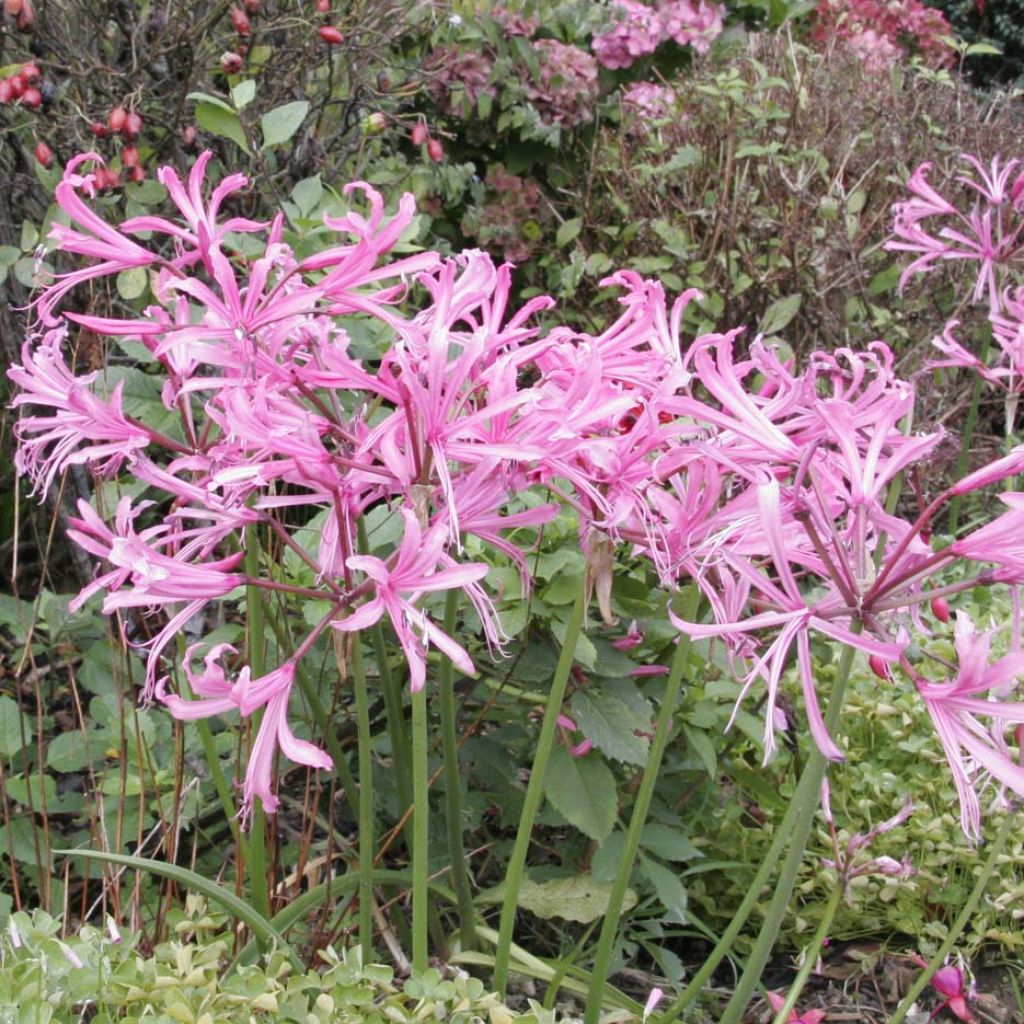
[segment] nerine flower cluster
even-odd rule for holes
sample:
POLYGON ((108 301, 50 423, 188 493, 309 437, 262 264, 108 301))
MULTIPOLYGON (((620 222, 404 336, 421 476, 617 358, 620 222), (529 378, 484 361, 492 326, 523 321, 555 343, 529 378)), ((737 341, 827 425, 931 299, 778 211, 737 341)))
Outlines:
MULTIPOLYGON (((514 565, 529 589, 529 534, 566 507, 576 511, 581 544, 600 568, 597 589, 606 629, 616 628, 609 604, 612 548, 648 558, 668 587, 693 579, 707 599, 702 621, 674 620, 681 631, 725 643, 744 690, 767 694, 764 746, 769 757, 781 716, 777 698, 793 654, 809 730, 827 756, 842 758, 841 740, 825 729, 810 641, 819 637, 855 647, 921 695, 954 772, 968 832, 978 831, 978 784, 989 778, 1024 795, 1024 774, 1008 734, 1024 717, 1015 697, 1024 655, 989 658, 990 635, 961 615, 955 629, 959 664, 925 669, 905 656, 910 633, 929 634, 934 603, 970 586, 1019 581, 1024 575, 1024 495, 1006 494, 1007 511, 939 552, 928 543, 932 519, 947 499, 1016 474, 1024 455, 1014 452, 939 493, 909 520, 885 510, 886 489, 897 476, 920 474, 941 434, 906 434, 914 389, 896 375, 888 348, 816 353, 800 370, 757 341, 743 348, 740 330, 683 343, 680 330, 692 290, 669 304, 661 285, 624 270, 604 282, 621 290, 621 314, 600 334, 540 329, 535 316, 554 305, 547 297, 510 309, 511 274, 478 250, 445 259, 433 251, 389 258, 415 213, 410 195, 389 216, 378 193, 360 182, 344 190, 353 208, 323 224, 334 235, 321 251, 300 260, 285 241, 281 216, 266 224, 223 215, 222 207, 246 180, 232 174, 208 190, 206 153, 183 182, 171 167, 158 172, 175 209, 172 217, 143 216, 110 225, 91 208, 98 158, 89 153, 70 161, 56 196, 71 224, 52 228, 55 245, 85 262, 47 287, 34 304, 34 324, 10 377, 18 387, 18 468, 43 492, 72 464, 145 485, 110 511, 83 502, 70 535, 97 560, 97 575, 75 604, 102 594, 104 611, 152 615, 144 694, 180 718, 263 714, 244 775, 243 810, 277 807, 272 770, 277 751, 295 763, 326 769, 331 758, 289 727, 289 704, 298 666, 321 638, 385 624, 403 653, 411 689, 428 684, 427 648, 437 648, 465 674, 475 670, 463 639, 446 634, 429 612, 431 595, 457 588, 480 620, 483 639, 498 656, 506 639, 486 578, 493 560, 514 565), (179 665, 194 697, 174 692, 172 639, 216 602, 237 606, 263 589, 323 610, 315 626, 289 616, 295 647, 259 677, 227 645, 194 644, 179 665), (81 329, 143 343, 159 367, 174 428, 158 429, 125 413, 121 392, 68 364, 74 333, 81 329), (101 317, 62 308, 77 285, 136 267, 150 272, 155 302, 136 316, 101 317), (288 579, 278 561, 244 559, 255 535, 291 552, 306 572, 288 579), (360 550, 359 521, 388 514, 395 542, 360 550), (377 356, 357 356, 352 337, 382 339, 377 356), (487 558, 467 559, 468 537, 487 558), (958 583, 939 574, 959 564, 958 583)), ((618 646, 633 648, 633 626, 618 646)))

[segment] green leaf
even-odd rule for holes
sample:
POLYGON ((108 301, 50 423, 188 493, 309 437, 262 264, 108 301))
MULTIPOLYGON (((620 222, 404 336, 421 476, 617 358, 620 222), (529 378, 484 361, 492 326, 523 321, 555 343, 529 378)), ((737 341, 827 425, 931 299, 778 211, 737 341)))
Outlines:
POLYGON ((617 761, 642 767, 647 763, 649 744, 648 738, 638 735, 637 731, 649 731, 651 727, 649 714, 646 718, 639 715, 616 696, 596 687, 591 686, 576 693, 571 702, 572 713, 580 732, 603 753, 617 761))
POLYGON ((237 110, 241 110, 251 102, 255 98, 256 90, 256 81, 253 79, 247 79, 239 82, 232 87, 231 92, 232 102, 237 110))
POLYGON ((148 284, 148 275, 145 267, 136 267, 122 271, 117 275, 116 282, 118 294, 127 301, 137 299, 146 292, 148 284))
POLYGON ((66 732, 60 733, 51 740, 47 749, 47 766, 54 771, 64 774, 76 772, 90 765, 104 760, 108 744, 112 739, 108 733, 93 729, 87 730, 85 742, 81 732, 75 728, 66 732))
POLYGON ((261 127, 263 138, 262 149, 288 141, 298 130, 307 115, 310 108, 310 101, 302 100, 282 105, 264 114, 261 120, 261 127))
POLYGON ((12 757, 23 749, 23 737, 26 742, 31 743, 33 738, 33 733, 18 704, 10 696, 0 696, 0 754, 4 757, 12 757))
POLYGON ((197 104, 196 109, 196 120, 201 127, 212 134, 234 141, 244 152, 249 153, 249 147, 245 132, 237 113, 229 109, 205 101, 197 104))
MULTIPOLYGON (((580 875, 568 878, 552 879, 542 883, 537 883, 527 879, 521 883, 518 905, 539 917, 546 919, 555 918, 587 924, 603 916, 607 911, 613 884, 595 882, 589 875, 580 875)), ((635 891, 627 888, 622 910, 627 911, 636 906, 637 898, 635 891)))
POLYGON ((764 313, 758 328, 759 333, 767 335, 776 334, 787 326, 799 311, 802 301, 802 294, 796 293, 773 302, 764 313))
POLYGON ((687 862, 703 858, 704 854, 692 844, 687 835, 669 826, 650 822, 642 830, 640 842, 643 848, 667 860, 677 862, 687 862))
POLYGON ((21 257, 21 251, 18 247, 12 246, 0 246, 0 267, 8 267, 14 264, 21 257))
POLYGON ((545 795, 554 808, 573 825, 589 837, 602 843, 614 827, 617 811, 617 792, 614 777, 605 763, 592 755, 576 759, 563 747, 559 746, 552 751, 544 783, 545 795))
POLYGON ((22 225, 20 242, 22 252, 30 252, 35 249, 39 242, 39 234, 37 226, 31 220, 25 220, 22 225))
POLYGON ((685 887, 675 872, 648 858, 643 858, 641 862, 643 871, 651 882, 660 901, 666 909, 670 918, 681 923, 686 923, 687 895, 685 887))
POLYGON ((188 93, 186 98, 199 102, 214 106, 228 113, 234 113, 233 109, 230 104, 222 98, 202 92, 197 91, 188 93))
POLYGON ((309 178, 303 179, 296 184, 292 192, 292 197, 302 216, 307 217, 321 200, 324 191, 320 175, 318 174, 309 178))
POLYGON ((286 954, 294 969, 303 974, 306 968, 295 952, 276 928, 269 921, 232 891, 196 873, 173 864, 146 858, 89 850, 59 850, 54 852, 57 856, 77 857, 108 862, 170 879, 211 899, 248 927, 267 944, 277 944, 286 954))
POLYGON ((560 226, 556 234, 556 243, 559 247, 563 247, 567 245, 571 242, 579 235, 582 228, 582 218, 576 217, 565 221, 560 226))

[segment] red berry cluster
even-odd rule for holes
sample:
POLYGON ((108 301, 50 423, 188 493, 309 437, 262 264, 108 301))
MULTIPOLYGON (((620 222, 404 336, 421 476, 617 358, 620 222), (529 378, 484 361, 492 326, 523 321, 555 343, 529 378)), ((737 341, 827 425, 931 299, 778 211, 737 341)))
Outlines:
POLYGON ((15 102, 31 109, 38 109, 43 104, 43 96, 39 86, 41 79, 41 73, 38 67, 33 63, 26 63, 16 72, 7 78, 0 80, 0 104, 7 104, 15 102))
POLYGON ((441 162, 444 158, 444 149, 440 140, 432 137, 426 123, 421 120, 414 125, 411 132, 411 140, 414 146, 421 146, 426 142, 428 158, 434 162, 441 162))
MULTIPOLYGON (((106 123, 98 120, 91 122, 90 129, 93 135, 98 139, 119 135, 128 144, 121 149, 120 154, 122 169, 130 180, 137 183, 145 179, 145 171, 140 162, 140 154, 134 143, 140 136, 143 125, 143 119, 136 111, 128 110, 118 105, 109 112, 106 123)), ((122 183, 121 173, 101 166, 94 171, 95 186, 100 191, 119 188, 122 183)))

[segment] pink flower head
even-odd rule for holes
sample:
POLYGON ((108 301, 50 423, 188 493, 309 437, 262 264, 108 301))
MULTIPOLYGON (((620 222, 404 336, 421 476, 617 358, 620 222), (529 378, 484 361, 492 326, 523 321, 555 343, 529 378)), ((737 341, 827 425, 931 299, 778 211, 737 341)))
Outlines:
POLYGON ((659 13, 665 34, 679 45, 690 45, 698 53, 707 53, 712 42, 722 33, 725 10, 724 5, 707 0, 668 0, 659 5, 659 13))
POLYGON ((98 376, 97 371, 77 378, 64 361, 61 348, 66 336, 66 328, 62 326, 46 332, 40 343, 25 342, 22 349, 23 366, 13 365, 7 371, 7 377, 21 389, 12 402, 12 407, 34 407, 47 410, 48 415, 22 414, 15 429, 19 445, 15 458, 18 471, 31 477, 37 490, 44 494, 48 491, 55 477, 71 465, 92 464, 102 472, 112 471, 151 442, 151 433, 146 427, 127 418, 122 409, 123 380, 115 385, 108 400, 101 399, 90 387, 98 376))
POLYGON ((610 69, 627 68, 640 58, 654 52, 664 36, 662 23, 656 10, 636 0, 615 0, 611 12, 614 22, 607 31, 592 38, 592 47, 597 60, 604 66, 610 69))
POLYGON ((203 672, 194 674, 191 667, 192 656, 201 645, 191 646, 185 655, 184 670, 192 689, 200 698, 188 701, 166 691, 167 679, 161 680, 157 695, 173 716, 180 720, 193 720, 237 711, 245 718, 260 708, 265 709, 249 758, 242 787, 243 799, 240 815, 243 821, 250 819, 256 795, 268 813, 274 813, 280 803, 273 791, 272 778, 274 759, 278 748, 292 762, 327 771, 334 763, 326 753, 307 741, 296 738, 287 722, 287 709, 296 667, 294 659, 253 681, 248 666, 243 667, 234 683, 229 681, 218 661, 224 652, 236 653, 234 648, 226 644, 216 645, 205 655, 203 672))
POLYGON ((482 579, 488 572, 485 564, 473 563, 438 569, 448 531, 443 524, 437 524, 424 533, 412 509, 401 508, 406 530, 392 565, 374 556, 353 555, 346 560, 349 567, 364 574, 373 586, 375 596, 346 618, 332 622, 334 628, 346 631, 358 631, 377 623, 386 611, 406 656, 410 673, 410 687, 414 692, 423 688, 426 678, 426 646, 432 644, 448 656, 459 670, 470 675, 476 671, 465 650, 435 625, 415 603, 421 594, 467 586, 482 579))
POLYGON ((1024 769, 1010 755, 1002 736, 1006 726, 1024 722, 1024 704, 993 698, 1006 697, 1006 687, 1017 688, 1024 671, 1024 653, 1018 650, 990 662, 989 655, 993 631, 978 631, 968 614, 958 610, 954 634, 958 670, 953 680, 934 682, 917 676, 917 688, 931 717, 951 770, 960 801, 962 826, 968 838, 980 839, 980 807, 973 783, 988 777, 1024 797, 1024 769), (982 719, 991 719, 992 725, 986 726, 982 719))
POLYGON ((86 161, 104 162, 97 153, 84 153, 74 157, 66 166, 63 179, 55 191, 56 202, 63 212, 82 230, 55 222, 49 236, 61 251, 79 254, 96 261, 91 265, 61 276, 37 299, 36 308, 44 324, 54 326, 58 322, 51 312, 63 296, 82 282, 130 269, 149 266, 159 260, 156 255, 127 238, 122 232, 111 226, 86 205, 78 195, 79 188, 94 194, 92 175, 81 176, 75 173, 76 168, 86 161))

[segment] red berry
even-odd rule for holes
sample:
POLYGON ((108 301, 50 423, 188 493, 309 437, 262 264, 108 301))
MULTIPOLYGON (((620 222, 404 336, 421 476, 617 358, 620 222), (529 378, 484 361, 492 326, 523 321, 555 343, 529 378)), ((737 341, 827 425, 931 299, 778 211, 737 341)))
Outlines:
POLYGON ((17 19, 17 25, 20 31, 28 31, 33 25, 35 20, 35 16, 29 0, 21 0, 20 9, 17 19))
POLYGON ((90 123, 90 132, 97 138, 105 138, 108 134, 108 129, 106 125, 98 121, 94 121, 90 123))
POLYGON ((237 53, 228 51, 223 53, 220 59, 220 65, 225 74, 236 74, 241 70, 243 62, 242 57, 237 53))
POLYGON ((948 603, 944 598, 934 598, 931 602, 931 609, 934 616, 941 622, 948 623, 951 617, 950 610, 948 603))
POLYGON ((108 127, 110 132, 115 133, 121 132, 125 125, 127 113, 123 107, 118 106, 112 109, 108 116, 108 127))
POLYGON ((434 162, 441 162, 444 158, 444 149, 442 144, 438 139, 432 138, 427 141, 427 149, 430 160, 434 162))
POLYGON ((54 162, 54 154, 48 145, 43 140, 36 143, 35 152, 35 156, 37 161, 45 168, 50 168, 54 162))
POLYGON ((232 7, 229 12, 230 19, 235 29, 240 36, 247 37, 251 34, 250 20, 244 11, 236 7, 232 7))
POLYGON ((20 73, 27 82, 35 82, 41 78, 41 73, 39 69, 35 64, 30 62, 23 65, 20 73))
POLYGON ((260 0, 244 0, 244 5, 248 13, 255 14, 259 12, 260 8, 260 0))
POLYGON ((122 164, 125 168, 134 168, 138 165, 139 159, 139 154, 137 148, 133 146, 123 148, 120 155, 122 164))
POLYGON ((10 85, 13 98, 20 98, 23 94, 27 86, 27 84, 21 74, 18 73, 11 76, 8 80, 10 85))
POLYGON ((420 120, 414 126, 411 133, 411 140, 414 146, 421 146, 427 139, 429 134, 426 124, 420 120))
POLYGON ((15 17, 21 14, 23 5, 23 0, 3 0, 3 7, 4 13, 10 16, 15 17))
POLYGON ((119 188, 121 185, 120 173, 108 169, 106 172, 106 188, 119 188))
POLYGON ((887 681, 891 681, 891 674, 887 662, 879 655, 871 655, 869 658, 869 666, 872 672, 880 679, 887 681))
POLYGON ((7 104, 11 102, 14 97, 12 87, 9 79, 2 79, 0 82, 0 104, 7 104))
POLYGON ((319 30, 319 34, 322 40, 330 45, 336 45, 341 44, 344 40, 344 36, 335 26, 322 26, 319 30))
POLYGON ((21 103, 26 106, 34 109, 39 107, 42 103, 42 95, 39 89, 33 86, 25 89, 21 97, 21 103))
POLYGON ((316 0, 315 6, 318 13, 329 13, 331 9, 331 0, 316 0))
POLYGON ((142 129, 143 121, 140 115, 136 111, 131 111, 126 115, 122 131, 123 136, 127 139, 131 140, 137 138, 140 134, 142 129))
POLYGON ((143 167, 135 165, 131 168, 129 176, 132 182, 138 183, 146 179, 146 173, 143 167))

